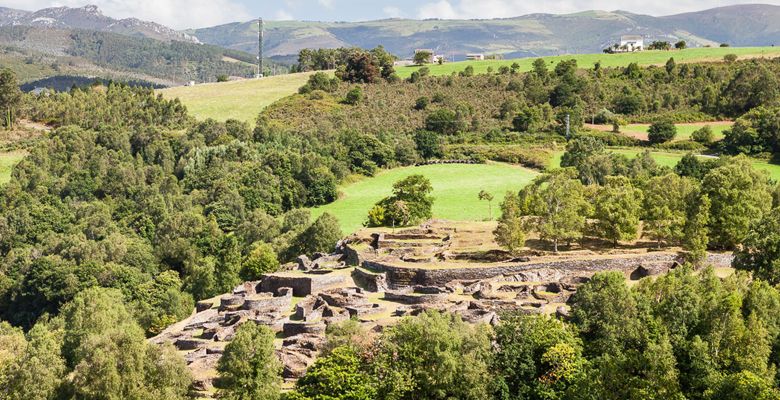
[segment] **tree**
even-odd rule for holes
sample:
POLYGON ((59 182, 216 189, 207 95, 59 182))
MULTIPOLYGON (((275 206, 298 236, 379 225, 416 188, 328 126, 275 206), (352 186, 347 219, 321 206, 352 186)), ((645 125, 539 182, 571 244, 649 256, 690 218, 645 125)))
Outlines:
POLYGON ((683 50, 687 48, 687 42, 684 40, 679 40, 681 41, 676 42, 674 46, 676 50, 683 50))
POLYGON ((432 208, 434 199, 431 195, 433 188, 429 179, 421 175, 412 175, 393 184, 393 204, 397 201, 403 201, 408 208, 409 212, 410 222, 416 222, 432 218, 432 208))
POLYGON ((443 135, 453 135, 458 133, 462 128, 462 124, 458 116, 454 111, 447 109, 440 109, 430 113, 425 120, 425 129, 429 131, 436 132, 443 135))
POLYGON ((226 346, 217 366, 219 377, 217 384, 220 398, 235 400, 274 400, 280 398, 282 366, 275 354, 274 340, 275 336, 271 329, 251 321, 247 321, 239 327, 233 340, 226 346))
POLYGON ((559 170, 538 178, 529 186, 525 188, 521 194, 530 205, 530 213, 536 217, 532 223, 542 239, 552 241, 554 250, 558 252, 560 240, 569 241, 580 239, 582 236, 590 206, 585 197, 585 189, 581 182, 575 179, 576 171, 572 170, 559 170))
POLYGON ((330 213, 324 213, 296 239, 296 244, 293 249, 300 254, 305 254, 310 255, 319 252, 332 252, 335 247, 337 242, 343 238, 343 236, 338 219, 330 213))
POLYGON ((112 289, 92 288, 81 292, 63 310, 65 334, 62 350, 66 363, 72 370, 68 380, 68 388, 76 398, 127 398, 150 399, 160 398, 181 399, 186 397, 191 379, 183 359, 168 347, 158 348, 147 342, 140 327, 133 319, 123 303, 121 292, 112 289))
POLYGON ((714 134, 711 127, 707 125, 693 132, 691 136, 692 140, 699 143, 706 145, 710 145, 714 140, 714 134))
POLYGON ((681 242, 685 236, 685 227, 687 223, 688 203, 697 200, 694 195, 698 192, 698 188, 690 178, 684 178, 673 173, 651 178, 645 186, 643 207, 645 227, 651 231, 660 249, 662 241, 677 243, 681 242))
POLYGON ((710 221, 709 225, 711 242, 719 248, 732 249, 744 240, 752 223, 764 217, 771 207, 772 201, 768 180, 765 173, 754 170, 748 159, 743 156, 739 156, 732 159, 727 163, 708 172, 702 182, 702 191, 708 195, 711 202, 710 221))
POLYGON ((264 274, 274 272, 278 270, 280 263, 272 246, 266 243, 258 242, 253 247, 249 254, 245 258, 242 265, 241 276, 243 280, 248 281, 258 280, 264 274))
MULTIPOLYGON (((27 335, 27 341, 22 335, 21 339, 25 346, 17 350, 20 353, 5 366, 0 363, 0 391, 3 399, 14 400, 45 400, 55 398, 61 387, 66 370, 65 363, 61 356, 62 332, 52 329, 47 322, 40 322, 33 327, 27 335)), ((9 347, 3 347, 4 352, 13 349, 9 347)), ((1 343, 4 337, 0 336, 1 343)), ((12 345, 12 343, 2 343, 12 345)))
POLYGON ((659 121, 661 122, 656 122, 651 125, 648 131, 648 138, 650 142, 654 144, 665 143, 670 141, 674 139, 677 133, 677 129, 673 122, 669 121, 659 121))
POLYGON ((486 201, 488 202, 489 210, 489 215, 488 220, 492 220, 492 201, 494 200, 494 196, 488 192, 484 190, 481 190, 478 195, 478 199, 481 201, 486 201))
POLYGON ((308 400, 371 400, 376 399, 376 389, 374 379, 367 371, 356 349, 350 346, 342 346, 334 349, 328 354, 320 358, 308 369, 306 373, 296 384, 296 392, 308 400))
POLYGON ((705 194, 699 197, 698 201, 693 201, 688 204, 686 223, 684 230, 683 248, 689 252, 689 261, 695 263, 699 263, 705 259, 707 250, 709 245, 709 230, 708 226, 710 219, 710 213, 711 203, 708 195, 705 194))
POLYGON ((493 233, 496 242, 503 247, 509 250, 510 253, 515 253, 524 247, 526 234, 519 204, 519 199, 517 195, 508 191, 501 205, 502 213, 497 226, 493 233))
POLYGON ((441 157, 443 153, 442 151, 441 140, 436 132, 422 130, 415 133, 414 139, 417 151, 423 159, 428 160, 441 157))
POLYGON ((667 41, 653 41, 648 47, 649 50, 670 50, 671 48, 671 44, 667 41))
POLYGON ((605 183, 607 176, 612 174, 612 162, 610 157, 607 153, 603 142, 593 137, 587 136, 572 139, 567 145, 566 150, 561 159, 561 168, 574 167, 578 172, 579 178, 583 184, 588 185, 605 183))
POLYGON ((494 399, 541 399, 562 398, 568 387, 584 377, 586 360, 581 355, 582 344, 571 326, 549 316, 539 315, 534 316, 517 313, 508 313, 503 315, 500 323, 495 329, 496 348, 491 367, 494 375, 494 399))
POLYGON ((642 192, 631 184, 627 177, 608 177, 606 185, 600 188, 596 196, 594 218, 598 220, 594 228, 601 238, 612 241, 615 246, 622 240, 632 240, 636 238, 640 217, 642 198, 642 192))
POLYGON ((387 399, 445 399, 456 398, 466 400, 488 399, 489 372, 488 367, 491 344, 489 327, 482 324, 472 325, 465 322, 457 315, 432 311, 426 311, 416 317, 403 319, 396 325, 387 329, 379 341, 379 346, 373 364, 373 373, 379 384, 376 398, 387 399))
POLYGON ((736 269, 751 271, 756 278, 763 279, 774 285, 780 284, 780 209, 774 209, 764 218, 754 221, 740 247, 736 250, 733 265, 736 269))
POLYGON ((15 114, 21 103, 22 99, 22 94, 16 76, 13 71, 5 67, 0 73, 0 106, 4 111, 5 115, 4 122, 7 129, 13 128, 15 121, 15 114))
POLYGON ((354 83, 364 83, 368 84, 377 82, 381 77, 381 72, 379 62, 374 55, 366 51, 360 50, 352 52, 348 58, 345 65, 337 71, 337 76, 345 82, 354 83))
POLYGON ((414 59, 414 63, 418 65, 422 65, 430 63, 433 56, 432 52, 426 51, 417 51, 419 52, 415 52, 414 59))

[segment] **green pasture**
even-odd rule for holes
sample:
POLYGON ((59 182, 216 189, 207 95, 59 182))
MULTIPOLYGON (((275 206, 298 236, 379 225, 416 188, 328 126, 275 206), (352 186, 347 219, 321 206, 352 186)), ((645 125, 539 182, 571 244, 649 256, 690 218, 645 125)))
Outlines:
MULTIPOLYGON (((695 131, 704 127, 704 126, 708 126, 712 129, 715 141, 723 139, 725 130, 730 129, 733 123, 728 121, 720 121, 708 123, 676 124, 677 134, 674 140, 677 141, 691 140, 691 136, 695 131)), ((623 134, 632 134, 647 135, 650 125, 651 124, 630 124, 620 128, 623 134)))
POLYGON ((0 185, 4 185, 10 181, 13 168, 28 154, 23 151, 15 151, 13 152, 0 153, 0 185))
POLYGON ((247 122, 253 125, 259 113, 267 106, 280 99, 296 93, 300 87, 306 83, 311 73, 301 73, 274 76, 261 79, 250 79, 227 82, 202 84, 190 87, 186 86, 164 89, 157 91, 169 99, 179 98, 183 104, 187 107, 190 114, 201 120, 211 118, 220 121, 235 119, 247 122))
POLYGON ((371 207, 381 199, 391 194, 393 183, 414 174, 422 174, 430 180, 434 189, 433 195, 435 199, 433 213, 435 218, 470 221, 488 220, 488 202, 478 200, 478 193, 483 189, 494 195, 492 206, 494 219, 500 211, 499 206, 506 191, 517 191, 528 183, 538 174, 534 171, 512 165, 497 163, 472 165, 450 164, 398 168, 381 172, 374 177, 366 178, 340 188, 341 197, 336 202, 311 210, 314 218, 326 212, 333 214, 339 219, 344 233, 351 233, 360 229, 371 207))
MULTIPOLYGON (((724 56, 728 54, 734 54, 741 58, 774 57, 780 56, 780 47, 731 47, 719 48, 694 48, 683 50, 659 51, 646 51, 630 53, 610 54, 600 53, 596 54, 563 55, 557 56, 543 57, 550 65, 550 70, 559 62, 565 60, 576 59, 580 68, 591 68, 599 61, 603 67, 622 67, 635 62, 641 66, 664 65, 671 56, 678 63, 707 62, 722 61, 724 56)), ((536 58, 523 58, 521 59, 473 61, 447 63, 440 65, 426 65, 430 70, 431 75, 448 75, 454 72, 460 72, 470 65, 474 68, 475 74, 486 73, 491 66, 495 72, 502 66, 510 66, 515 63, 519 64, 521 72, 530 71, 536 58)), ((410 66, 396 69, 400 77, 407 77, 421 67, 415 66, 410 66)))

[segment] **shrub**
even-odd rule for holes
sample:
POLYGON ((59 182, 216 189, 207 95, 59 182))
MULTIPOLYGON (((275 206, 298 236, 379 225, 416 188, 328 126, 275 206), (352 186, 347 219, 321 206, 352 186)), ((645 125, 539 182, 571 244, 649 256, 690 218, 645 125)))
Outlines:
POLYGON ((691 137, 693 141, 706 145, 711 144, 714 140, 714 134, 710 126, 705 126, 693 132, 691 137))
POLYGON ((427 109, 428 105, 429 105, 430 101, 428 97, 423 96, 418 98, 415 103, 414 109, 419 111, 427 109))
POLYGON ((345 100, 346 103, 352 105, 356 105, 361 102, 361 101, 363 97, 363 93, 362 89, 358 86, 350 90, 347 94, 345 100))
MULTIPOLYGON (((728 54, 724 56, 724 61, 728 63, 732 63, 736 61, 737 61, 738 57, 736 54, 728 54)), ((728 47, 726 46, 720 46, 723 47, 728 47)))
POLYGON ((673 140, 677 133, 677 129, 673 122, 669 121, 661 121, 655 123, 651 125, 648 131, 648 138, 650 142, 656 144, 669 142, 669 141, 673 140))
POLYGON ((227 82, 229 79, 228 75, 222 74, 216 77, 217 82, 227 82))
POLYGON ((461 130, 461 123, 456 113, 453 111, 446 109, 440 109, 431 113, 426 117, 425 126, 427 130, 446 135, 453 135, 457 133, 461 130))
POLYGON ((614 122, 616 118, 615 114, 609 110, 605 108, 600 110, 594 117, 593 122, 596 124, 604 125, 609 124, 614 122))

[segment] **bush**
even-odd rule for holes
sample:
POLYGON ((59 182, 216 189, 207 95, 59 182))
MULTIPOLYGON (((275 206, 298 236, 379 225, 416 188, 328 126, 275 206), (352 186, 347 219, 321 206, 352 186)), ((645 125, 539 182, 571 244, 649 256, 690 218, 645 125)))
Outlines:
POLYGON ((680 150, 685 151, 698 152, 706 150, 706 146, 700 143, 694 141, 686 140, 684 141, 669 142, 656 145, 655 147, 660 149, 669 150, 680 150))
POLYGON ((660 121, 662 122, 657 122, 651 125, 648 131, 648 138, 650 142, 654 144, 665 143, 670 141, 674 139, 677 133, 677 129, 673 122, 669 121, 660 121))
POLYGON ((457 133, 461 130, 461 123, 456 113, 453 111, 446 109, 439 109, 428 115, 425 122, 425 126, 427 130, 439 133, 445 135, 453 135, 457 133))
POLYGON ((228 75, 222 74, 216 77, 217 82, 227 82, 229 79, 228 75))
POLYGON ((427 97, 423 96, 423 97, 418 98, 415 103, 414 109, 419 111, 427 109, 428 105, 429 105, 430 101, 427 97))
MULTIPOLYGON (((736 54, 728 54, 724 56, 724 61, 728 63, 732 63, 736 61, 737 61, 738 57, 736 54)), ((720 46, 723 47, 728 47, 726 46, 720 46)))
POLYGON ((356 105, 361 102, 361 101, 363 97, 363 92, 361 88, 359 87, 354 87, 354 88, 350 90, 347 94, 345 99, 345 103, 352 105, 356 105))
POLYGON ((615 114, 607 109, 602 109, 595 115, 593 121, 595 124, 604 125, 610 124, 614 122, 616 118, 615 114))
POLYGON ((693 132, 691 137, 693 141, 700 143, 704 145, 710 145, 714 140, 714 134, 710 126, 705 126, 693 132))
POLYGON ((626 147, 637 146, 641 144, 641 141, 635 138, 623 135, 619 133, 598 131, 590 131, 586 132, 581 132, 576 134, 575 137, 591 137, 600 140, 607 146, 613 146, 626 147))

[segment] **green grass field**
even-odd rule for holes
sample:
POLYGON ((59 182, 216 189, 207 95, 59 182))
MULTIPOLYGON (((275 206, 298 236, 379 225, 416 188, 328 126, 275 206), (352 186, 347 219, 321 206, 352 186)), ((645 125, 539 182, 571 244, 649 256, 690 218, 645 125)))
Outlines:
POLYGON ((15 152, 0 153, 0 185, 4 185, 10 181, 13 168, 28 154, 23 151, 13 151, 15 152))
MULTIPOLYGON (((685 154, 681 152, 651 152, 652 158, 661 166, 675 167, 685 154)), ((752 160, 752 166, 758 170, 766 171, 769 177, 776 181, 780 181, 780 165, 776 164, 772 164, 761 160, 752 160)), ((645 150, 637 148, 635 149, 611 149, 608 151, 615 153, 624 155, 632 159, 645 150)), ((550 165, 554 167, 559 167, 563 152, 556 152, 553 156, 550 165)))
MULTIPOLYGON (((725 130, 730 129, 733 124, 732 122, 724 121, 726 122, 720 121, 721 122, 685 124, 676 124, 677 134, 674 140, 676 141, 691 140, 692 133, 706 125, 712 129, 715 141, 723 139, 725 130)), ((630 135, 635 135, 645 140, 650 126, 649 124, 631 124, 621 128, 621 132, 630 135)))
POLYGON ((499 214, 499 206, 506 191, 517 191, 527 184, 538 174, 534 171, 506 164, 492 163, 479 165, 464 165, 456 164, 398 168, 381 172, 376 177, 366 178, 341 188, 342 197, 335 202, 312 210, 314 219, 325 212, 335 215, 341 223, 344 233, 355 232, 361 228, 369 210, 376 202, 391 194, 393 183, 413 174, 422 174, 430 179, 434 189, 435 204, 433 208, 434 218, 475 221, 488 219, 488 202, 478 200, 478 193, 484 189, 495 196, 492 206, 494 218, 499 214))
POLYGON ((252 79, 228 82, 203 84, 190 87, 185 86, 159 90, 165 98, 171 99, 178 98, 186 105, 190 114, 201 120, 211 118, 220 121, 235 119, 247 122, 253 125, 258 115, 265 107, 282 98, 296 93, 298 89, 306 83, 311 73, 300 73, 274 76, 257 80, 252 79))
MULTIPOLYGON (((580 68, 591 68, 599 61, 603 67, 622 67, 634 62, 642 66, 657 65, 664 65, 671 56, 678 63, 705 62, 722 61, 724 56, 728 54, 735 54, 741 58, 772 57, 780 56, 780 47, 735 47, 719 48, 695 48, 683 50, 665 51, 647 51, 631 53, 611 54, 595 54, 567 55, 542 57, 550 63, 550 69, 554 68, 554 65, 563 60, 576 59, 580 68)), ((537 58, 524 58, 522 59, 474 61, 448 63, 441 65, 428 65, 431 75, 448 75, 454 72, 461 72, 469 65, 473 66, 475 73, 486 73, 491 66, 496 72, 501 65, 511 66, 514 62, 519 64, 522 72, 531 70, 533 61, 537 58)), ((421 67, 410 66, 396 69, 398 73, 403 79, 421 67)))

